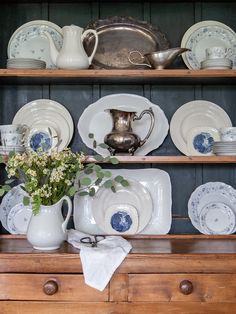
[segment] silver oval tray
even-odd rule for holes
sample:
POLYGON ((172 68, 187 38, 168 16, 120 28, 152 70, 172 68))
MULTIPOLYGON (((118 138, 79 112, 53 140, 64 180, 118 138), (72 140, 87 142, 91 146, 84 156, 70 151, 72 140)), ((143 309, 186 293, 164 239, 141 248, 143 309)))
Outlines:
MULTIPOLYGON (((92 62, 92 67, 95 68, 111 69, 118 68, 136 68, 138 67, 129 63, 128 56, 130 51, 137 50, 143 54, 156 51, 168 49, 169 47, 169 43, 164 34, 159 29, 144 21, 139 21, 129 17, 122 17, 117 16, 106 19, 90 22, 85 29, 95 29, 98 34, 98 47, 92 62)), ((84 48, 88 55, 90 55, 94 46, 94 34, 89 34, 84 40, 84 48)))

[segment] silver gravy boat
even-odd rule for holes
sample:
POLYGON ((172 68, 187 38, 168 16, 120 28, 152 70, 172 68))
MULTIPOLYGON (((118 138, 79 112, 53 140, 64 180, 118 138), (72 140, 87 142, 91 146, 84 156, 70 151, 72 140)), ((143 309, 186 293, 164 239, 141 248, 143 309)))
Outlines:
POLYGON ((104 137, 104 143, 108 145, 111 155, 122 154, 128 154, 133 155, 136 150, 140 147, 144 145, 148 138, 149 138, 154 126, 155 119, 154 114, 152 108, 141 111, 139 117, 136 112, 130 111, 132 112, 114 109, 110 109, 104 110, 110 113, 113 122, 113 126, 111 132, 104 137), (132 122, 138 120, 142 118, 144 114, 148 114, 151 118, 150 125, 148 132, 144 139, 140 139, 138 135, 133 132, 132 127, 132 122))

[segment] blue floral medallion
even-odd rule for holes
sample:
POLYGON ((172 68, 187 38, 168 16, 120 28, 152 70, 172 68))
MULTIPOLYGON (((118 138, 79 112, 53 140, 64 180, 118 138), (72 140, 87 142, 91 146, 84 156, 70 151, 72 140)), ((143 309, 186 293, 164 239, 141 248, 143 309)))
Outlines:
POLYGON ((193 139, 193 146, 195 150, 203 154, 207 154, 211 152, 212 151, 213 143, 214 145, 214 140, 210 133, 205 132, 201 132, 201 133, 196 135, 193 139))
POLYGON ((132 220, 130 216, 127 212, 123 211, 119 211, 115 213, 114 213, 111 218, 111 225, 113 229, 119 232, 124 232, 130 229, 130 228, 132 224, 132 220))
POLYGON ((30 139, 30 148, 35 151, 47 151, 51 149, 52 147, 52 139, 50 135, 48 133, 44 132, 41 131, 33 134, 30 139))

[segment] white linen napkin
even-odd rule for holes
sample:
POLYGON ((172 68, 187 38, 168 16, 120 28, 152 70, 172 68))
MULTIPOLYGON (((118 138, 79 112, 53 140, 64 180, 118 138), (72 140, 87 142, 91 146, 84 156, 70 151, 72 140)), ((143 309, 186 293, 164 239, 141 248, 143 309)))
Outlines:
POLYGON ((106 236, 104 240, 102 240, 97 243, 97 247, 93 247, 89 244, 81 243, 80 239, 84 237, 89 237, 93 240, 95 236, 91 235, 85 234, 79 231, 72 229, 68 230, 68 237, 67 241, 75 247, 80 249, 80 256, 85 282, 88 285, 101 291, 106 287, 116 269, 122 262, 133 246, 126 240, 120 236, 106 236))

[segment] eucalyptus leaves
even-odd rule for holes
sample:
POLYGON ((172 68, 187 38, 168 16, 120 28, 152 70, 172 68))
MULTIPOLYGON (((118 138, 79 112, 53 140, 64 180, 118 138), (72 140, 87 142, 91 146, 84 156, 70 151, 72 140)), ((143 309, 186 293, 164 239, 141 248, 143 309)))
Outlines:
MULTIPOLYGON (((53 151, 51 153, 43 152, 39 153, 32 151, 27 151, 22 154, 11 154, 6 165, 6 170, 9 178, 4 185, 0 186, 0 195, 2 195, 11 188, 12 178, 17 178, 24 184, 23 188, 29 196, 24 199, 24 204, 27 205, 31 201, 34 215, 38 213, 41 205, 53 205, 65 195, 72 197, 78 190, 80 196, 87 195, 94 196, 98 187, 102 186, 111 189, 114 193, 116 190, 116 185, 128 186, 130 183, 121 176, 117 176, 113 178, 111 172, 102 168, 101 166, 95 163, 86 163, 86 157, 81 153, 74 153, 68 148, 59 152, 53 151)), ((103 157, 95 154, 94 159, 100 162, 108 162, 112 164, 117 164, 118 160, 114 157, 103 157)))

